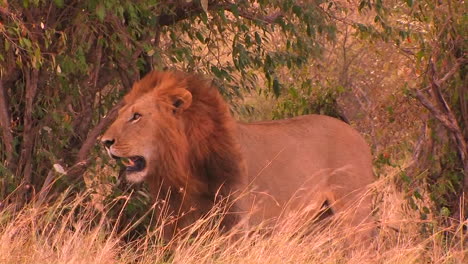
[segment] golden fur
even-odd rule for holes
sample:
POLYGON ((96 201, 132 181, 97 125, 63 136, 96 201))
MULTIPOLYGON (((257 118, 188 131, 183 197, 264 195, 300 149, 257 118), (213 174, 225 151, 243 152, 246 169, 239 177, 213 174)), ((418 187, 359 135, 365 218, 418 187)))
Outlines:
POLYGON ((206 214, 220 198, 231 197, 231 201, 236 201, 223 220, 223 226, 228 229, 238 223, 241 218, 249 216, 248 222, 252 224, 275 219, 301 209, 317 212, 324 203, 328 203, 335 214, 342 213, 354 204, 359 203, 358 210, 345 220, 350 225, 368 222, 371 211, 370 198, 362 198, 367 186, 374 181, 369 147, 359 134, 347 124, 329 117, 312 115, 284 120, 247 124, 234 122, 227 105, 215 87, 205 80, 197 76, 178 72, 152 72, 136 83, 124 99, 125 103, 116 120, 102 137, 111 155, 119 157, 142 156, 147 164, 143 171, 128 173, 127 179, 135 182, 146 181, 155 197, 170 197, 169 204, 173 214, 182 215, 178 223, 171 226, 166 237, 170 238, 176 228, 184 227, 206 214), (237 194, 245 191, 249 193, 237 201, 237 194), (252 214, 245 213, 252 210, 252 214))

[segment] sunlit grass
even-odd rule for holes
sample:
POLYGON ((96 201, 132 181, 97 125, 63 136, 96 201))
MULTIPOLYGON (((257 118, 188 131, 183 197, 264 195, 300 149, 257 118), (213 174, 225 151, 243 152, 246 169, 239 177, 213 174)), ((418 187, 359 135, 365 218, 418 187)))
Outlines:
MULTIPOLYGON (((375 213, 379 217, 377 234, 372 245, 350 250, 347 243, 347 237, 358 231, 361 227, 350 229, 336 228, 334 223, 312 230, 305 228, 309 223, 299 215, 286 218, 270 228, 256 226, 229 233, 219 233, 216 220, 222 208, 217 209, 205 219, 198 221, 175 240, 168 244, 160 242, 161 228, 157 226, 148 229, 146 234, 129 241, 125 236, 135 226, 130 223, 127 227, 121 228, 104 212, 117 205, 116 201, 106 204, 103 210, 96 210, 89 193, 83 193, 72 197, 65 193, 53 203, 40 205, 32 203, 19 211, 15 211, 13 205, 4 208, 0 215, 0 263, 193 263, 197 264, 206 263, 465 263, 468 253, 467 238, 462 224, 448 228, 436 225, 435 219, 420 220, 415 212, 404 208, 404 200, 399 198, 396 192, 387 179, 378 181, 373 188, 380 191, 379 210, 375 213), (422 225, 431 226, 430 232, 421 233, 422 225)), ((128 201, 128 197, 119 197, 120 205, 128 201)))

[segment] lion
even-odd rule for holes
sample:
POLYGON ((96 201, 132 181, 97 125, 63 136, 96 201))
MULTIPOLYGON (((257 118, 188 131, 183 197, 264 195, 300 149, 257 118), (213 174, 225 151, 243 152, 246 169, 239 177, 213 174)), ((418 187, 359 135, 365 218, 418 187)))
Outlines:
POLYGON ((229 230, 240 224, 254 225, 267 221, 273 222, 297 210, 306 210, 311 212, 310 216, 315 218, 325 204, 336 215, 343 214, 345 225, 354 226, 364 223, 370 223, 372 211, 371 200, 366 193, 374 178, 370 148, 361 135, 349 125, 332 117, 317 115, 307 115, 283 120, 248 123, 235 121, 226 102, 213 84, 199 75, 170 71, 162 72, 153 71, 134 84, 131 90, 124 98, 124 105, 119 111, 118 116, 101 138, 102 142, 112 158, 121 159, 125 167, 127 181, 137 183, 145 181, 154 199, 166 199, 171 214, 175 215, 177 220, 168 225, 164 235, 165 239, 170 240, 178 230, 183 229, 210 212, 218 200, 229 199, 231 205, 222 220, 222 229, 229 230), (353 204, 357 208, 351 213, 344 214, 353 204))

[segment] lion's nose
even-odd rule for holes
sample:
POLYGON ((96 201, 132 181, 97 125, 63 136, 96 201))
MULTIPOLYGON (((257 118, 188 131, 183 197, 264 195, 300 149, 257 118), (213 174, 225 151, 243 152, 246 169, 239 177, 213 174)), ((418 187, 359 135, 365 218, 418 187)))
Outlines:
POLYGON ((101 141, 105 146, 105 147, 109 148, 110 146, 114 144, 115 140, 113 139, 104 139, 101 141))

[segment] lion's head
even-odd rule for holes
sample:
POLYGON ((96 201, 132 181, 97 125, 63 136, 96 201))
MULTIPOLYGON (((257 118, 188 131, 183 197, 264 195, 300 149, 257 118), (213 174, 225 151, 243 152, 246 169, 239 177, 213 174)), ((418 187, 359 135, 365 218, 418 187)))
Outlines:
POLYGON ((161 188, 161 184, 178 189, 185 189, 190 193, 194 193, 213 196, 223 184, 236 180, 241 172, 239 150, 232 131, 234 122, 230 115, 229 110, 219 93, 209 82, 197 76, 176 72, 152 72, 140 81, 134 84, 133 88, 124 98, 124 105, 120 110, 117 118, 103 136, 102 141, 111 157, 121 159, 126 168, 126 177, 128 181, 135 182, 147 181, 154 192, 161 188), (216 168, 223 165, 222 169, 216 168))

